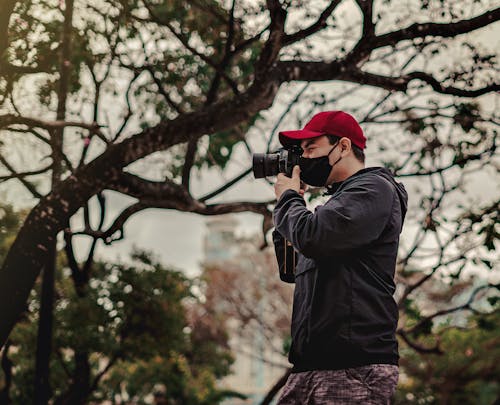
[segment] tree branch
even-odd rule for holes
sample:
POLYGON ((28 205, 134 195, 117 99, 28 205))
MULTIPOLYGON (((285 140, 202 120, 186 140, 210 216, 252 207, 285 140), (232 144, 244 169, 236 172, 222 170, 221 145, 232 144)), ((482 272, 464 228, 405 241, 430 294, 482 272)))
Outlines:
POLYGON ((362 40, 365 41, 374 35, 373 11, 373 0, 355 0, 361 10, 363 14, 363 21, 362 40))
POLYGON ((438 93, 474 98, 492 92, 500 91, 500 85, 496 83, 491 84, 479 89, 469 90, 460 89, 452 86, 445 86, 441 84, 429 74, 422 72, 414 72, 398 77, 385 76, 363 71, 359 69, 348 67, 338 62, 327 63, 323 62, 286 61, 278 63, 278 68, 284 81, 290 81, 294 80, 310 82, 332 80, 340 80, 350 82, 359 83, 392 91, 406 92, 410 82, 414 80, 421 80, 431 85, 434 90, 438 93))
POLYGON ((270 15, 271 22, 269 28, 269 37, 262 51, 255 67, 255 74, 256 80, 264 80, 261 76, 266 74, 275 62, 279 54, 279 52, 282 46, 282 41, 285 34, 284 29, 287 13, 281 6, 280 2, 277 0, 267 0, 266 2, 270 15))
MULTIPOLYGON (((137 205, 142 204, 142 209, 147 208, 174 208, 182 211, 198 213, 204 215, 216 215, 234 212, 243 212, 248 211, 263 214, 271 213, 266 206, 274 202, 273 201, 263 202, 237 202, 207 205, 202 202, 208 199, 206 196, 199 200, 194 199, 183 187, 171 181, 167 180, 162 182, 150 181, 129 173, 122 173, 118 180, 108 186, 108 188, 141 200, 137 205)), ((242 175, 236 177, 240 179, 242 175)))
POLYGON ((39 193, 36 188, 33 184, 24 179, 25 176, 20 176, 4 157, 0 154, 0 163, 4 165, 12 174, 11 176, 18 179, 32 195, 36 198, 41 199, 43 195, 39 193))
POLYGON ((500 285, 496 284, 488 284, 476 288, 471 294, 471 295, 466 303, 461 305, 446 309, 437 311, 436 312, 421 319, 419 322, 409 329, 404 332, 407 334, 413 334, 421 329, 431 321, 435 318, 447 314, 464 310, 469 310, 473 312, 478 312, 471 306, 474 302, 476 296, 480 291, 491 288, 500 289, 500 285))
POLYGON ((486 150, 476 154, 465 155, 457 159, 445 166, 429 170, 424 171, 420 171, 408 173, 398 173, 398 177, 419 177, 442 173, 453 168, 457 166, 465 166, 468 162, 480 160, 486 156, 490 157, 494 155, 496 150, 496 145, 494 144, 486 150))
POLYGON ((170 180, 160 181, 150 181, 127 172, 123 172, 111 183, 106 188, 137 198, 142 201, 162 201, 166 204, 170 204, 169 208, 182 207, 186 210, 194 203, 193 199, 185 188, 170 180))
POLYGON ((57 350, 55 350, 56 354, 56 355, 63 370, 68 379, 71 379, 72 375, 72 374, 67 366, 63 356, 62 349, 60 348, 57 350))
POLYGON ((11 125, 18 124, 41 128, 49 130, 65 128, 66 127, 78 127, 86 129, 92 134, 98 135, 100 139, 106 143, 110 143, 100 129, 102 127, 95 122, 90 124, 79 122, 60 120, 48 121, 27 117, 23 117, 11 114, 7 114, 0 116, 0 129, 11 125))
MULTIPOLYGON (((29 129, 21 129, 8 126, 8 127, 5 128, 5 131, 20 133, 31 133, 36 138, 42 142, 50 146, 50 138, 46 137, 34 128, 32 127, 27 128, 29 129)), ((15 125, 17 124, 12 124, 15 125)))
POLYGON ((160 79, 158 79, 155 75, 155 73, 152 67, 146 64, 145 68, 150 74, 158 89, 160 93, 164 98, 168 105, 175 110, 179 114, 183 113, 183 112, 180 106, 175 103, 170 96, 164 89, 160 79))
POLYGON ((220 71, 224 72, 230 63, 233 55, 234 55, 231 50, 233 44, 235 27, 235 20, 234 15, 236 0, 233 0, 230 12, 230 16, 228 24, 228 33, 223 56, 213 79, 209 90, 207 94, 206 101, 206 105, 212 104, 216 99, 217 93, 220 85, 221 77, 220 71))
POLYGON ((185 189, 189 191, 190 179, 191 170, 194 163, 197 150, 198 143, 196 139, 188 141, 182 172, 182 184, 185 189))
POLYGON ((379 47, 393 45, 404 40, 408 40, 418 38, 422 38, 426 36, 452 37, 479 29, 498 21, 500 18, 500 8, 496 8, 473 18, 452 23, 416 23, 400 30, 391 32, 378 36, 373 39, 374 49, 379 47))
POLYGON ((147 2, 143 2, 148 10, 152 20, 157 24, 161 26, 165 26, 181 43, 182 45, 194 55, 198 56, 202 60, 207 64, 213 68, 223 77, 230 87, 235 95, 239 94, 238 88, 236 83, 210 58, 201 52, 198 51, 193 47, 189 45, 189 39, 175 29, 170 22, 166 21, 162 21, 162 19, 155 15, 150 6, 147 2))
POLYGON ((16 178, 20 179, 21 178, 30 176, 37 175, 44 173, 48 171, 52 168, 52 163, 44 168, 37 170, 25 172, 14 173, 14 171, 11 175, 1 176, 0 177, 0 182, 16 178))
POLYGON ((317 20, 313 24, 306 28, 295 33, 288 35, 284 35, 282 42, 283 46, 289 45, 293 43, 297 42, 312 35, 317 32, 327 27, 327 19, 331 16, 335 9, 341 2, 341 0, 335 0, 331 1, 327 8, 322 12, 317 20))
POLYGON ((258 33, 252 37, 246 39, 237 44, 234 49, 233 54, 235 55, 243 51, 244 50, 253 43, 259 40, 262 36, 269 28, 269 26, 267 26, 264 28, 258 33))
MULTIPOLYGON (((82 269, 84 276, 87 280, 90 278, 90 273, 92 266, 94 258, 95 250, 98 239, 94 237, 85 262, 82 269)), ((100 232, 104 224, 106 212, 106 201, 105 197, 102 193, 98 193, 97 198, 99 203, 100 211, 100 220, 97 228, 100 232)))
POLYGON ((482 88, 474 90, 465 90, 450 86, 444 86, 437 80, 432 76, 424 72, 413 72, 403 76, 408 83, 413 80, 418 79, 425 82, 431 86, 436 92, 443 94, 448 94, 457 96, 462 97, 478 97, 484 94, 492 92, 496 92, 500 91, 500 83, 493 83, 482 88))
POLYGON ((409 338, 407 333, 406 332, 402 330, 398 330, 397 333, 411 348, 420 353, 431 354, 443 354, 443 352, 440 348, 438 343, 433 347, 426 347, 414 342, 409 338))
MULTIPOLYGON (((120 213, 111 226, 106 231, 91 229, 88 224, 84 230, 72 233, 72 235, 87 235, 101 239, 107 244, 123 238, 123 228, 126 221, 134 214, 145 209, 152 208, 175 209, 179 211, 196 213, 202 215, 218 215, 230 213, 253 212, 264 216, 263 229, 265 233, 272 227, 271 212, 267 207, 274 201, 262 202, 236 202, 207 205, 203 203, 207 198, 200 200, 194 199, 184 187, 168 180, 161 182, 147 180, 129 173, 123 173, 111 184, 106 188, 137 198, 138 202, 133 204, 120 213), (111 238, 116 232, 120 232, 118 238, 111 238)), ((233 184, 244 176, 240 175, 232 181, 233 184)), ((226 183, 225 188, 230 187, 226 183)), ((220 188, 217 192, 221 192, 220 188)))
POLYGON ((252 170, 252 168, 249 168, 231 180, 224 184, 224 185, 204 196, 199 198, 198 201, 203 202, 204 202, 212 198, 221 193, 248 175, 252 170))
POLYGON ((486 26, 500 19, 500 7, 470 19, 451 23, 416 23, 408 27, 377 36, 371 37, 371 40, 367 41, 362 37, 344 59, 344 63, 349 66, 354 66, 365 60, 374 49, 386 46, 393 46, 401 41, 419 38, 423 38, 427 36, 451 37, 470 32, 486 26))
POLYGON ((83 272, 80 268, 74 254, 74 250, 72 242, 72 235, 68 220, 66 229, 64 231, 64 236, 65 244, 64 248, 68 262, 68 265, 71 271, 71 276, 78 296, 83 297, 84 293, 82 287, 86 284, 88 280, 86 280, 83 272))
POLYGON ((110 369, 116 362, 118 360, 121 358, 121 354, 122 353, 118 352, 110 359, 108 363, 104 368, 104 369, 97 373, 94 379, 89 388, 89 392, 92 392, 96 390, 99 383, 102 378, 110 369))
MULTIPOLYGON (((141 73, 141 72, 134 71, 134 75, 129 84, 126 91, 125 95, 125 99, 127 106, 127 112, 120 127, 117 131, 112 138, 112 143, 116 142, 124 130, 127 125, 129 120, 133 114, 130 99, 130 94, 133 83, 137 80, 141 73)), ((84 160, 85 159, 81 159, 79 166, 83 165, 84 160)))
MULTIPOLYGON (((120 240, 124 238, 124 233, 123 229, 127 220, 134 214, 150 207, 146 204, 140 202, 131 205, 121 212, 108 229, 104 231, 100 229, 94 230, 91 228, 85 228, 83 231, 71 232, 71 236, 82 235, 87 235, 94 238, 93 246, 95 246, 95 240, 102 239, 105 244, 109 245, 116 241, 120 240), (121 233, 115 238, 112 237, 117 232, 121 233)), ((89 263, 89 259, 87 259, 86 267, 91 268, 87 263, 89 263)), ((93 253, 93 249, 91 249, 91 253, 93 253)), ((89 253, 89 258, 91 257, 89 253)))
POLYGON ((261 405, 269 405, 282 387, 285 385, 291 373, 292 369, 293 368, 288 368, 284 373, 269 390, 264 398, 260 404, 261 405))
POLYGON ((111 226, 105 231, 86 228, 81 231, 71 232, 71 236, 82 235, 87 235, 97 239, 102 239, 105 244, 109 245, 116 241, 124 238, 124 227, 127 220, 135 214, 143 210, 151 208, 174 209, 178 211, 191 212, 203 215, 219 215, 231 213, 252 212, 263 215, 265 217, 271 217, 271 212, 267 207, 272 202, 237 202, 206 205, 196 204, 195 199, 191 205, 187 205, 173 199, 156 201, 148 200, 142 200, 129 206, 118 215, 111 226), (120 236, 112 238, 118 231, 120 236))

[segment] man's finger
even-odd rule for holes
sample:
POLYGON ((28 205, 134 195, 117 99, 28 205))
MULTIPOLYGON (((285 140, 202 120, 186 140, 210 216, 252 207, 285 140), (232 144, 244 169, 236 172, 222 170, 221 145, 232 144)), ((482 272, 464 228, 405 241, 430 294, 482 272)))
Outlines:
POLYGON ((292 178, 299 178, 300 176, 300 167, 299 165, 295 165, 292 172, 292 178))

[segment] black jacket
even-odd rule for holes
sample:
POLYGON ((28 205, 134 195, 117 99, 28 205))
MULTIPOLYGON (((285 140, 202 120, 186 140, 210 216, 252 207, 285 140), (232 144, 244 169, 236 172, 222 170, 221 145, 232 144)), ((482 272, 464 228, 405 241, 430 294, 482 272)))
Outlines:
POLYGON ((273 212, 275 227, 273 238, 282 281, 295 283, 291 331, 292 339, 289 360, 294 366, 293 372, 326 369, 339 369, 379 363, 398 364, 398 348, 395 334, 398 318, 398 310, 393 295, 395 291, 394 274, 400 234, 407 207, 407 194, 402 184, 395 181, 391 173, 385 168, 374 167, 362 169, 342 182, 336 183, 329 189, 331 197, 325 204, 316 208, 314 214, 308 210, 304 200, 296 191, 286 190, 279 200, 273 212))

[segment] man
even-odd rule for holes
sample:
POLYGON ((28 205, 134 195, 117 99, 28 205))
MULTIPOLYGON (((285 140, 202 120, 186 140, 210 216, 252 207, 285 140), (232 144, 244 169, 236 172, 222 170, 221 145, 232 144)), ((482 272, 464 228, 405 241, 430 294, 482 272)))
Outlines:
POLYGON ((277 202, 273 215, 275 226, 273 237, 282 281, 295 283, 291 331, 292 339, 289 358, 293 368, 278 404, 387 404, 394 393, 398 378, 398 349, 395 334, 398 318, 398 309, 393 297, 395 290, 394 275, 399 240, 407 205, 407 194, 402 184, 396 182, 389 170, 379 167, 364 168, 364 151, 366 139, 360 126, 352 116, 342 111, 329 111, 316 114, 302 130, 280 132, 280 142, 286 147, 299 144, 303 150, 299 166, 294 166, 292 178, 279 173, 275 187, 277 202), (306 208, 301 181, 311 185, 327 187, 328 201, 311 212, 306 208))

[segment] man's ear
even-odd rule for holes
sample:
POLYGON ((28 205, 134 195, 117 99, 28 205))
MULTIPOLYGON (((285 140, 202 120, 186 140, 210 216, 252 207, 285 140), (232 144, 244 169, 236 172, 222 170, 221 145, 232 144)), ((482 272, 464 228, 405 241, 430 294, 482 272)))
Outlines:
POLYGON ((349 152, 352 148, 351 140, 348 138, 346 137, 344 137, 340 139, 339 144, 341 151, 341 153, 345 151, 345 152, 349 152))

